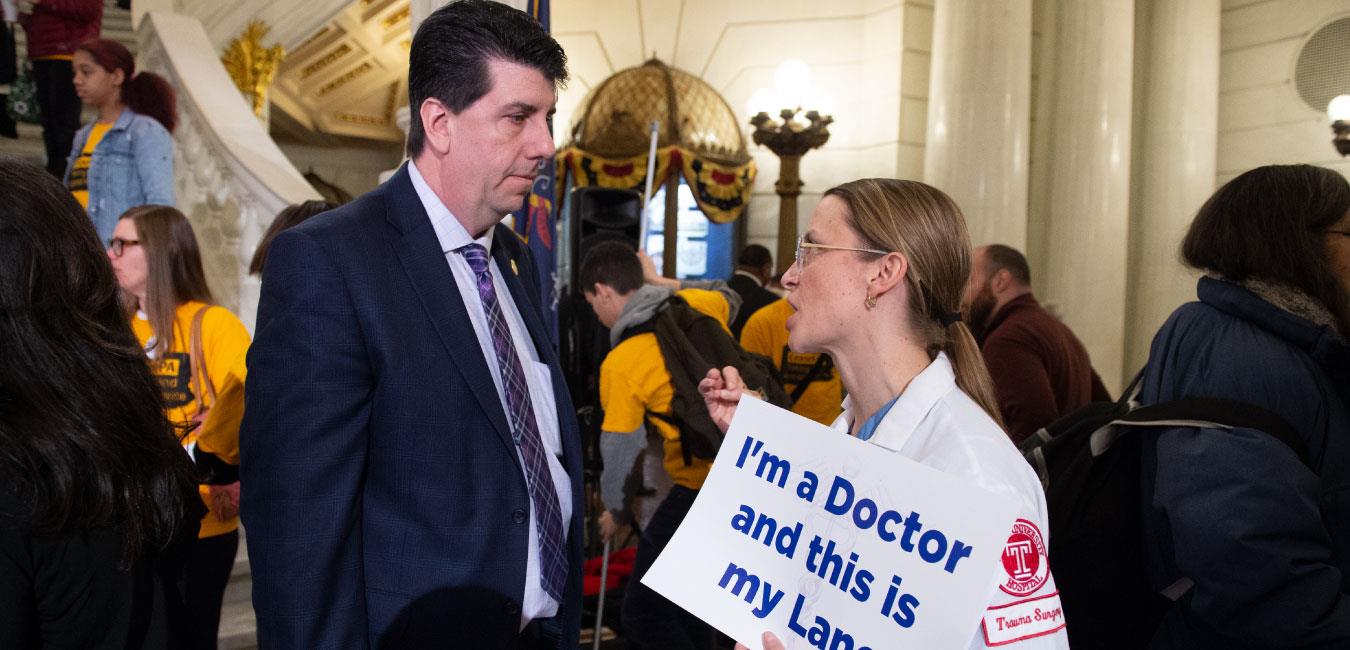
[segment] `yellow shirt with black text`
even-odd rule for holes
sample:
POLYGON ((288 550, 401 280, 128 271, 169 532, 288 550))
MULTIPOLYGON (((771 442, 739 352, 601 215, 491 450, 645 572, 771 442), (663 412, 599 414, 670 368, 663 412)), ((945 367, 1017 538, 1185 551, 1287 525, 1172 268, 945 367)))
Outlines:
MULTIPOLYGON (((664 441, 663 465, 675 484, 694 490, 700 489, 708 474, 712 460, 693 457, 690 465, 685 464, 677 428, 656 418, 646 418, 647 411, 669 415, 674 391, 655 333, 645 332, 626 339, 613 348, 602 362, 600 374, 600 395, 604 418, 602 430, 622 434, 633 432, 641 425, 654 426, 664 441)), ((684 289, 675 293, 687 301, 691 307, 718 320, 722 327, 730 333, 728 326, 730 307, 723 295, 715 291, 696 289, 684 289)))
MULTIPOLYGON (((87 139, 80 153, 72 162, 68 180, 68 187, 83 208, 88 209, 89 194, 88 181, 88 173, 94 151, 105 135, 114 124, 110 123, 96 122, 92 127, 87 139)), ((100 242, 106 246, 108 242, 100 242)))
MULTIPOLYGON (((791 394, 821 356, 817 354, 792 352, 788 346, 787 318, 795 312, 792 306, 783 298, 758 310, 747 322, 742 331, 740 343, 745 350, 769 357, 783 378, 785 391, 791 394)), ((792 408, 793 412, 828 426, 842 413, 842 383, 838 372, 828 360, 792 408)))
MULTIPOLYGON (((238 464, 238 434, 243 412, 243 388, 247 373, 245 359, 251 339, 247 330, 237 317, 223 307, 211 306, 205 313, 202 325, 202 345, 206 371, 216 391, 216 399, 204 423, 181 441, 185 446, 195 442, 200 450, 209 451, 227 462, 238 464)), ((190 337, 192 322, 198 311, 208 306, 203 302, 191 301, 179 306, 175 313, 172 347, 168 352, 148 361, 163 394, 167 417, 176 426, 184 428, 201 409, 206 398, 199 393, 206 392, 191 378, 190 337)), ((238 516, 222 522, 214 512, 208 512, 202 520, 199 536, 203 538, 229 533, 238 527, 238 516)), ((132 327, 142 345, 149 351, 155 336, 150 323, 141 312, 132 317, 132 327)), ((211 504, 207 486, 199 486, 203 501, 210 510, 211 504)))

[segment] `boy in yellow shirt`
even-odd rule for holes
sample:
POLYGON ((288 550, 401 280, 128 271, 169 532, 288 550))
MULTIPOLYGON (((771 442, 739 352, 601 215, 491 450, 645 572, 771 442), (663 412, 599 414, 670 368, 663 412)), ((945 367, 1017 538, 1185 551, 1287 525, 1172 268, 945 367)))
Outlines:
POLYGON ((706 648, 710 644, 711 630, 706 624, 639 582, 688 512, 711 467, 711 459, 685 456, 677 427, 648 413, 670 415, 674 388, 655 334, 648 331, 625 337, 625 331, 649 322, 672 292, 684 299, 691 307, 718 320, 725 331, 740 300, 724 283, 716 282, 676 290, 680 283, 656 276, 649 260, 621 242, 604 242, 590 249, 579 272, 581 290, 602 324, 609 328, 612 348, 600 367, 600 399, 604 414, 601 437, 601 453, 606 467, 601 477, 602 499, 607 510, 601 515, 601 533, 608 539, 618 524, 631 518, 625 507, 622 486, 646 440, 646 423, 654 427, 664 441, 664 467, 675 483, 642 532, 633 573, 623 607, 623 627, 629 638, 647 647, 706 648))

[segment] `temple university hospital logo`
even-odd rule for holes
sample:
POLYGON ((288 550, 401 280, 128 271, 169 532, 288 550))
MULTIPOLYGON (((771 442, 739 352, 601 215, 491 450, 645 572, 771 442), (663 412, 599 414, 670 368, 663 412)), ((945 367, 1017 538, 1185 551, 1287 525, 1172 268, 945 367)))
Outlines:
POLYGON ((1035 524, 1025 519, 1018 519, 1015 524, 1002 552, 1002 563, 1007 577, 1000 583, 1000 589, 1006 593, 1015 596, 1025 596, 1034 593, 1045 584, 1049 576, 1049 565, 1046 546, 1043 537, 1035 524))
POLYGON ((1013 597, 1011 601, 991 606, 986 610, 982 625, 986 644, 991 647, 1003 646, 1027 639, 1056 633, 1065 628, 1063 608, 1057 591, 1034 595, 1049 582, 1050 570, 1046 543, 1036 524, 1024 519, 1017 519, 1003 549, 1001 559, 1005 574, 1001 577, 1000 590, 1013 597))

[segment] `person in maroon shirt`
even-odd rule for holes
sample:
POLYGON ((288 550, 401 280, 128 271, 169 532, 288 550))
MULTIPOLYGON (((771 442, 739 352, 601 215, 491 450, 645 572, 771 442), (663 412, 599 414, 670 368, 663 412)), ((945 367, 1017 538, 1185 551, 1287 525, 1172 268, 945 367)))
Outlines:
POLYGON ((74 89, 73 53, 82 42, 100 37, 104 0, 36 0, 19 6, 18 22, 25 30, 37 102, 40 110, 48 171, 58 178, 63 178, 76 131, 80 128, 81 102, 74 89))
POLYGON ((963 300, 963 310, 978 343, 996 388, 998 402, 1010 437, 1017 444, 1042 427, 1092 401, 1110 400, 1110 396, 1097 373, 1093 369, 1086 349, 1069 328, 1035 299, 1030 286, 1030 269, 1023 254, 1007 246, 996 244, 976 249, 970 278, 963 300))

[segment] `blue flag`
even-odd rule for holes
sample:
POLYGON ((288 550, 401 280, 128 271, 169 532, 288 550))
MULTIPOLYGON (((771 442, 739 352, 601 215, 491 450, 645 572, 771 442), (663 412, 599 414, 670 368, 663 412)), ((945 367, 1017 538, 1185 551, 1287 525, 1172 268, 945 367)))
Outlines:
MULTIPOLYGON (((544 315, 545 323, 555 348, 558 343, 558 327, 557 310, 558 304, 555 236, 556 232, 555 179, 555 160, 547 160, 535 180, 530 194, 521 210, 514 213, 515 231, 527 244, 533 255, 539 275, 539 285, 543 294, 541 303, 545 306, 544 315)), ((549 0, 529 0, 529 13, 538 20, 546 31, 550 31, 549 0)))

